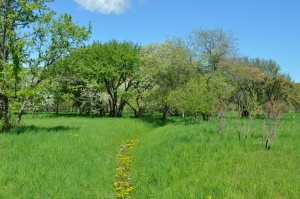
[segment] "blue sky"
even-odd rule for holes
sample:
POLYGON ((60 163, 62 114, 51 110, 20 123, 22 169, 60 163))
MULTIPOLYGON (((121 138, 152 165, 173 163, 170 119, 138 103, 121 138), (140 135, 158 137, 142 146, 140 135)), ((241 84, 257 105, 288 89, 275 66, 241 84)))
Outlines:
POLYGON ((294 81, 300 82, 300 0, 58 0, 50 4, 51 8, 60 13, 68 13, 72 15, 74 21, 81 25, 87 25, 91 20, 93 32, 91 36, 91 41, 99 41, 104 42, 112 39, 116 39, 120 41, 128 40, 142 44, 142 45, 157 42, 161 42, 169 38, 178 37, 184 37, 189 34, 192 30, 200 28, 207 29, 223 28, 224 30, 233 32, 238 39, 237 44, 241 56, 248 56, 252 58, 258 57, 266 59, 270 58, 274 60, 281 66, 282 72, 290 75, 294 81))

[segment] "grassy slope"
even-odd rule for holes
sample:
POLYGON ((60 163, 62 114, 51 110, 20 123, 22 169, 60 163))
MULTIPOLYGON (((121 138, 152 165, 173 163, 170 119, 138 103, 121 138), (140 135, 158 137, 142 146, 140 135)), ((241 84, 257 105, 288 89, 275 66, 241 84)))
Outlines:
POLYGON ((113 198, 114 196, 112 188, 117 162, 118 147, 129 139, 136 138, 151 130, 150 126, 143 122, 131 119, 99 119, 63 117, 57 118, 49 118, 42 116, 35 119, 27 117, 23 118, 26 125, 22 134, 0 134, 0 198, 113 198))
POLYGON ((251 132, 246 140, 239 140, 235 121, 228 121, 226 130, 223 136, 216 133, 216 124, 202 122, 198 125, 172 124, 156 129, 150 133, 144 135, 134 150, 133 161, 133 184, 137 186, 135 193, 136 197, 145 199, 148 198, 223 198, 297 198, 300 194, 300 145, 299 143, 300 117, 299 113, 294 119, 294 115, 290 115, 281 121, 278 131, 278 137, 273 143, 270 151, 262 150, 260 134, 262 130, 262 120, 257 120, 253 122, 251 132))

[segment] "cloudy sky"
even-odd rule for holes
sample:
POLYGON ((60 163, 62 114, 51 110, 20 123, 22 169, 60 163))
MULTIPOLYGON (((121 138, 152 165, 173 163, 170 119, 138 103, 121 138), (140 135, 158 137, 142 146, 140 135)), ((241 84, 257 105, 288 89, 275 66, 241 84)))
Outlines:
POLYGON ((93 32, 91 36, 91 41, 100 41, 104 42, 112 39, 116 39, 120 41, 128 40, 142 44, 146 44, 156 42, 161 42, 168 38, 179 37, 184 37, 193 30, 201 27, 205 29, 223 28, 225 30, 234 32, 238 39, 237 43, 241 56, 257 57, 274 60, 282 67, 282 72, 290 74, 294 81, 300 82, 300 0, 187 0, 57 0, 50 6, 59 13, 67 12, 73 16, 74 21, 81 25, 88 25, 89 21, 92 21, 93 32))

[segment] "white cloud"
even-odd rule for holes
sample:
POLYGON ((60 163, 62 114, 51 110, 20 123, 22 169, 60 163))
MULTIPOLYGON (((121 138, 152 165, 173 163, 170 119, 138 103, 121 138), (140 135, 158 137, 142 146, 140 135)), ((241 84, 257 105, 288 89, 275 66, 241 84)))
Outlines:
POLYGON ((95 12, 99 12, 105 14, 109 14, 115 12, 113 13, 119 14, 123 13, 126 10, 130 8, 130 0, 73 0, 76 2, 84 8, 84 9, 95 12))

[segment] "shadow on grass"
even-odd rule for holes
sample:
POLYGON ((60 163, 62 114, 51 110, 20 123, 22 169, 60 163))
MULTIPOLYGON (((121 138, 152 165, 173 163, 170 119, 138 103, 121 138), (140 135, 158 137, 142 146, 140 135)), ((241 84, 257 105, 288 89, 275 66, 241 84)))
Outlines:
POLYGON ((60 126, 48 127, 38 127, 34 125, 26 126, 26 125, 24 126, 20 126, 16 129, 9 131, 12 133, 21 134, 31 132, 40 133, 44 132, 48 133, 55 132, 62 132, 74 130, 78 130, 80 128, 78 127, 73 127, 58 125, 60 126))
MULTIPOLYGON (((60 114, 52 113, 41 113, 36 117, 52 118, 67 117, 71 117, 86 118, 91 118, 89 114, 86 114, 82 113, 84 114, 74 113, 58 113, 60 114)), ((95 117, 97 116, 92 116, 95 117)))
POLYGON ((154 126, 155 127, 160 127, 177 122, 177 121, 174 116, 171 116, 166 119, 167 120, 162 120, 162 117, 159 115, 150 115, 152 116, 146 115, 142 115, 144 116, 137 117, 137 118, 133 116, 130 118, 134 118, 150 124, 154 126))

